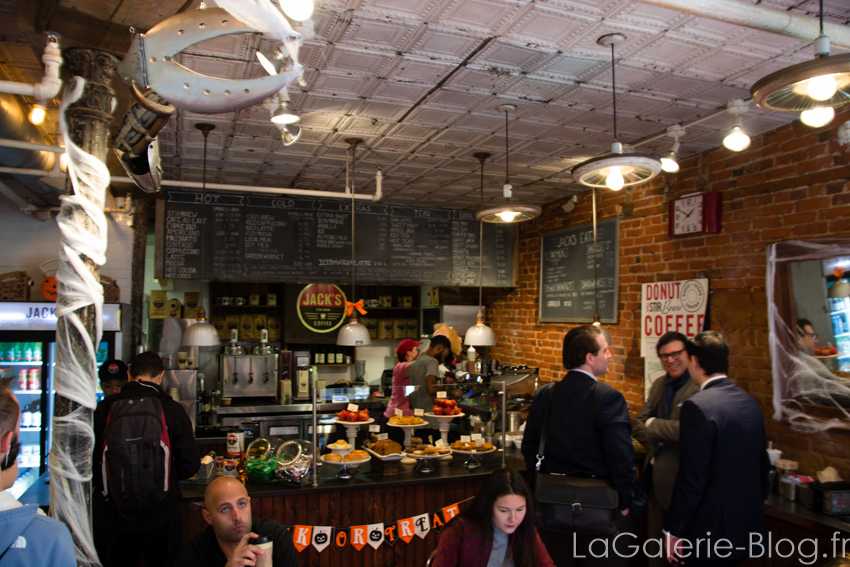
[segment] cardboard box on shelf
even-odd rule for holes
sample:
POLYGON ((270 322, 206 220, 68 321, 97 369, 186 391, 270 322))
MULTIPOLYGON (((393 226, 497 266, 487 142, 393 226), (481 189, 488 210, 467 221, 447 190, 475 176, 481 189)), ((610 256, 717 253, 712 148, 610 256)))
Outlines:
POLYGON ((250 314, 244 314, 240 316, 239 335, 240 340, 247 341, 255 340, 256 339, 254 327, 254 317, 250 314))
POLYGON ((199 292, 185 292, 184 297, 183 314, 183 318, 192 319, 196 319, 199 314, 200 301, 199 292))
POLYGON ((167 302, 167 294, 166 290, 151 290, 151 299, 149 307, 149 318, 154 319, 162 319, 167 318, 168 309, 167 302))
POLYGON ((277 342, 281 340, 281 322, 279 316, 267 315, 267 326, 269 333, 269 341, 277 342))

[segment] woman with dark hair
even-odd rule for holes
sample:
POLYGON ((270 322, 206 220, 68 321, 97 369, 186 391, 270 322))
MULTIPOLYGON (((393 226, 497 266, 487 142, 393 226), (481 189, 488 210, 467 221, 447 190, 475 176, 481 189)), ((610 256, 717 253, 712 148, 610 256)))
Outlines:
POLYGON ((482 488, 463 512, 447 526, 441 536, 432 567, 555 567, 537 533, 533 501, 527 485, 518 471, 507 468, 498 470, 490 475, 482 488))

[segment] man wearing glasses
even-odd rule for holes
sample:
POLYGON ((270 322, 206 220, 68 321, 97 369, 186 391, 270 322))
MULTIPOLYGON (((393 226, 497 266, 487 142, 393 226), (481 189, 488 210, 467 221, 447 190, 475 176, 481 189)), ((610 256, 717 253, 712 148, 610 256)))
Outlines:
MULTIPOLYGON (((664 519, 671 500, 674 483, 679 466, 679 414, 682 403, 699 390, 698 386, 691 381, 687 367, 686 336, 678 332, 668 332, 661 336, 656 346, 656 351, 666 374, 653 382, 647 402, 632 421, 632 435, 648 449, 643 471, 643 482, 648 494, 648 537, 661 542, 664 519)), ((649 567, 662 567, 667 563, 662 557, 649 557, 649 567)))

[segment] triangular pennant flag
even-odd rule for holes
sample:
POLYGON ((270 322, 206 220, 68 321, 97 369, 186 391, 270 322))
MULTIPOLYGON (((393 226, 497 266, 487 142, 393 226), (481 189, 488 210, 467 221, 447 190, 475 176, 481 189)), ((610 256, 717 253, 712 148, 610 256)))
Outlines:
POLYGON ((459 512, 459 507, 457 503, 456 503, 449 506, 442 508, 443 518, 445 523, 447 523, 456 516, 459 512))
POLYGON ((341 550, 348 544, 349 536, 349 528, 333 528, 333 540, 334 544, 337 548, 341 550))
POLYGON ((311 544, 311 536, 312 526, 299 525, 295 525, 292 534, 292 543, 299 553, 311 544))
POLYGON ((330 543, 332 531, 332 526, 314 526, 312 533, 312 545, 320 554, 330 543))
POLYGON ((430 521, 432 529, 438 533, 441 532, 445 524, 442 517, 441 511, 438 510, 430 514, 430 521))
POLYGON ((367 531, 367 525, 361 525, 359 526, 351 526, 350 531, 350 544, 354 547, 359 551, 366 545, 367 531))
POLYGON ((430 530, 430 525, 428 517, 430 515, 426 514, 422 514, 413 518, 414 523, 414 527, 416 535, 422 539, 424 539, 430 530))
POLYGON ((294 525, 285 524, 281 524, 285 529, 291 533, 294 526, 294 525))
POLYGON ((384 540, 392 546, 395 544, 398 538, 398 522, 392 523, 384 523, 384 540))
POLYGON ((414 529, 413 518, 408 518, 398 521, 398 537, 406 543, 410 543, 415 534, 414 529))
POLYGON ((384 540, 384 524, 380 523, 381 524, 372 524, 367 526, 368 536, 368 542, 370 546, 377 550, 380 547, 384 540))

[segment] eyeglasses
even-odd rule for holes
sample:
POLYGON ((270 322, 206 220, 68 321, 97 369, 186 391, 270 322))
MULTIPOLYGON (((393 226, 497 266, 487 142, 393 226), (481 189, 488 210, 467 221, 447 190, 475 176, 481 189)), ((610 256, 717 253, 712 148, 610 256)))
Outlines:
POLYGON ((813 337, 811 338, 815 339, 817 338, 817 334, 815 333, 810 333, 806 332, 805 334, 808 336, 813 337))
POLYGON ((672 352, 668 354, 659 355, 659 359, 663 362, 670 360, 678 360, 685 351, 687 349, 680 349, 682 350, 672 352))

